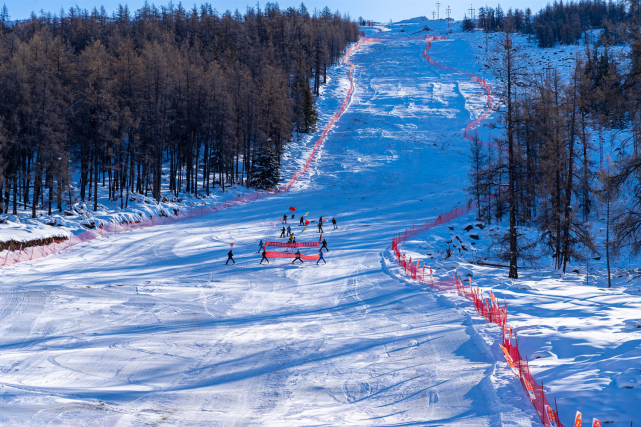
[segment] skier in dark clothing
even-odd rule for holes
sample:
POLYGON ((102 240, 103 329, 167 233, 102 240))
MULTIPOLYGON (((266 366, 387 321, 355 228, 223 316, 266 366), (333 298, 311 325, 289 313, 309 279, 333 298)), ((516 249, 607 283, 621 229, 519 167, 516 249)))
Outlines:
POLYGON ((319 254, 320 256, 317 262, 317 266, 319 264, 320 260, 324 260, 323 261, 326 265, 326 261, 323 256, 322 249, 321 247, 321 251, 320 249, 319 254))
POLYGON ((303 259, 302 261, 300 250, 298 250, 295 255, 295 259, 291 262, 293 263, 297 260, 298 260, 302 263, 303 263, 303 259))
POLYGON ((230 260, 235 264, 235 260, 233 258, 233 253, 231 249, 228 253, 228 259, 226 263, 226 266, 230 260))
POLYGON ((258 253, 260 253, 263 249, 263 241, 262 238, 259 244, 259 249, 258 253))
POLYGON ((304 218, 303 216, 300 217, 299 226, 303 226, 305 225, 304 218))
POLYGON ((286 230, 285 227, 283 227, 281 233, 280 237, 283 238, 284 238, 286 234, 286 230))
POLYGON ((323 239, 321 248, 320 249, 321 254, 322 253, 323 248, 327 250, 328 253, 329 251, 329 250, 327 246, 327 243, 325 239, 323 239))
POLYGON ((337 224, 337 222, 335 218, 332 218, 332 221, 331 221, 334 227, 334 229, 338 229, 337 224))
POLYGON ((322 225, 323 219, 322 214, 319 219, 319 223, 321 223, 322 225))
POLYGON ((266 251, 264 249, 262 253, 262 258, 260 262, 261 265, 263 261, 267 261, 268 264, 269 262, 269 261, 266 255, 266 251))
POLYGON ((287 224, 287 215, 286 213, 283 217, 283 223, 286 224, 287 224))
POLYGON ((323 232, 323 227, 321 226, 323 226, 322 222, 319 222, 318 225, 318 232, 321 233, 323 232))

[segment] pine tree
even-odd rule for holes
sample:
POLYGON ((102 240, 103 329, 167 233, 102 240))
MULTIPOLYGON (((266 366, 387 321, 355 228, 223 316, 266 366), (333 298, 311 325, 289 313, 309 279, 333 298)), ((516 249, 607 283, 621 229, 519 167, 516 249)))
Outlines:
POLYGON ((517 190, 516 186, 517 162, 516 132, 515 97, 517 85, 522 81, 524 70, 526 64, 519 45, 515 44, 513 29, 510 21, 506 21, 505 31, 494 47, 494 72, 503 83, 501 90, 498 97, 504 108, 502 112, 502 121, 506 134, 507 156, 507 191, 506 200, 509 212, 509 244, 508 255, 510 268, 509 273, 509 278, 518 278, 518 269, 517 262, 519 257, 517 227, 517 190))
POLYGON ((130 193, 141 193, 162 201, 164 166, 168 168, 169 189, 174 197, 184 190, 193 194, 232 184, 250 184, 254 162, 273 169, 269 176, 276 176, 284 146, 295 132, 312 132, 317 120, 313 94, 320 94, 320 85, 326 81, 326 69, 339 60, 348 44, 356 41, 360 32, 357 24, 327 8, 312 17, 304 6, 281 11, 276 4, 248 9, 246 13, 217 13, 208 3, 188 11, 180 5, 159 8, 147 3, 133 14, 123 5, 110 20, 103 8, 86 11, 76 7, 57 16, 45 15, 10 25, 7 8, 0 10, 0 171, 0 211, 17 213, 19 208, 30 208, 34 216, 41 207, 62 209, 63 198, 71 205, 76 197, 99 205, 99 186, 104 187, 105 199, 118 200, 126 208, 130 193), (79 169, 79 194, 72 194, 69 176, 79 169))
POLYGON ((484 151, 483 143, 477 133, 475 133, 470 146, 470 153, 471 169, 468 175, 471 185, 468 189, 471 195, 477 203, 477 220, 483 220, 482 203, 482 198, 485 194, 486 180, 486 167, 487 155, 484 151))
POLYGON ((467 15, 464 15, 464 18, 461 25, 462 30, 467 32, 471 32, 474 30, 475 26, 472 20, 467 17, 467 15))

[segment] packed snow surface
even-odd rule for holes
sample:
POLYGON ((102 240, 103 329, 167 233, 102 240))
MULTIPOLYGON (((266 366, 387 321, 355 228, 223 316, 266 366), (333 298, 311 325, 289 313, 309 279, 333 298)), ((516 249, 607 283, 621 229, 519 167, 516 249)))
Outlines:
MULTIPOLYGON (((431 219, 466 199, 468 144, 462 130, 485 109, 484 91, 466 76, 428 65, 423 57, 424 39, 404 37, 429 22, 418 19, 384 32, 386 39, 363 47, 354 55, 356 88, 349 107, 334 127, 309 170, 289 192, 207 216, 168 225, 102 237, 41 260, 4 268, 0 283, 0 423, 7 425, 137 425, 163 423, 170 425, 386 425, 538 426, 538 418, 519 384, 500 357, 499 330, 471 315, 469 304, 405 279, 388 252, 393 235, 417 222, 431 219), (293 228, 299 241, 314 241, 319 236, 314 227, 297 227, 299 215, 309 212, 308 219, 337 217, 338 231, 326 223, 327 265, 275 260, 260 266, 259 241, 276 239, 281 229, 278 220, 291 206, 297 207, 293 228), (232 242, 236 264, 224 265, 232 242)), ((469 40, 462 38, 432 45, 431 55, 445 65, 474 72, 478 66, 469 40)), ((347 65, 340 65, 324 92, 325 118, 332 114, 347 92, 347 65)), ((633 371, 621 372, 620 384, 638 387, 633 371)), ((555 358, 548 348, 537 348, 542 361, 555 358)), ((566 301, 549 299, 549 311, 566 301)), ((463 267, 476 278, 480 270, 463 267)), ((634 333, 622 320, 619 327, 634 333)))

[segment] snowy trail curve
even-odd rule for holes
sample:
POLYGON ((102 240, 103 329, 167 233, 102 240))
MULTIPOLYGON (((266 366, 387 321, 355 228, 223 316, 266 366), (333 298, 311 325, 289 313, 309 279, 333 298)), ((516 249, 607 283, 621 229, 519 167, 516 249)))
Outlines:
MULTIPOLYGON (((443 178, 447 170, 459 166, 468 146, 460 131, 467 125, 469 103, 460 89, 460 75, 437 69, 425 71, 422 40, 395 39, 363 46, 355 55, 354 77, 361 83, 352 92, 350 104, 308 168, 304 183, 292 186, 290 191, 211 215, 167 225, 107 236, 33 263, 10 266, 3 271, 0 307, 13 305, 0 346, 0 424, 59 424, 137 425, 162 422, 171 425, 393 425, 526 426, 537 425, 526 403, 502 398, 492 380, 496 362, 466 314, 436 293, 398 278, 391 260, 381 256, 395 232, 411 223, 409 212, 430 218, 462 197, 464 177, 443 178), (296 264, 279 260, 259 266, 258 240, 277 237, 278 229, 269 225, 291 205, 313 218, 337 216, 339 230, 326 230, 328 265, 296 264), (230 237, 234 240, 236 265, 224 265, 230 237), (27 295, 39 296, 22 306, 10 302, 27 295)), ((344 75, 324 95, 341 100, 349 83, 344 75)), ((294 227, 299 241, 316 241, 319 234, 294 227)), ((469 92, 465 96, 482 97, 482 93, 469 92)))

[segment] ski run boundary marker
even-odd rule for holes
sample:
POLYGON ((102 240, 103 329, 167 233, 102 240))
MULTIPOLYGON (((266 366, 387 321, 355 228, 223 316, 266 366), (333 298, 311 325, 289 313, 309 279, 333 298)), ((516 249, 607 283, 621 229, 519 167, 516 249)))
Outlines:
MULTIPOLYGON (((494 323, 501 327, 502 333, 502 342, 500 346, 504 354, 505 360, 519 380, 531 403, 545 427, 564 427, 559 418, 555 399, 554 410, 546 397, 543 384, 539 385, 532 375, 529 366, 528 359, 521 356, 516 335, 507 323, 507 304, 504 299, 502 307, 494 294, 490 291, 488 298, 484 297, 483 292, 479 287, 474 287, 470 277, 468 287, 460 277, 452 272, 452 279, 434 282, 432 277, 433 271, 424 265, 420 267, 420 260, 413 261, 399 250, 399 244, 418 234, 466 214, 476 208, 476 202, 470 202, 465 206, 456 208, 419 227, 413 227, 394 237, 392 243, 392 249, 399 265, 403 268, 406 274, 415 280, 440 290, 452 290, 455 286, 458 294, 472 301, 478 313, 489 322, 494 323)), ((428 53, 432 46, 432 41, 439 40, 446 40, 446 37, 432 36, 426 36, 427 47, 424 52, 424 57, 430 64, 449 71, 470 76, 472 80, 480 84, 485 90, 488 102, 488 107, 482 115, 467 125, 464 134, 465 139, 472 140, 470 131, 489 115, 492 109, 492 99, 490 93, 490 89, 485 80, 469 72, 460 71, 438 63, 431 58, 428 53)), ((581 427, 583 416, 581 412, 576 411, 574 427, 581 427)), ((598 419, 593 418, 592 427, 601 427, 602 423, 598 419)))
MULTIPOLYGON (((420 260, 413 260, 400 251, 399 244, 416 235, 466 214, 476 207, 475 203, 471 202, 464 206, 455 208, 418 227, 413 227, 394 237, 392 243, 392 250, 398 263, 407 275, 413 279, 440 290, 451 290, 455 287, 458 294, 472 301, 477 312, 489 322, 494 323, 501 327, 502 333, 502 340, 501 347, 506 361, 519 380, 531 403, 545 427, 563 427, 559 420, 557 406, 553 409, 547 399, 543 386, 537 383, 530 372, 527 358, 523 358, 519 352, 517 339, 512 329, 507 323, 507 304, 505 299, 502 306, 491 290, 488 299, 483 295, 483 291, 478 287, 474 287, 469 277, 469 287, 456 274, 452 273, 452 279, 436 281, 432 279, 433 270, 420 265, 420 260)), ((489 87, 485 80, 469 72, 461 71, 439 63, 433 60, 428 53, 432 46, 432 42, 448 39, 444 37, 430 35, 425 38, 427 45, 424 51, 423 55, 427 62, 436 67, 456 73, 470 76, 472 80, 478 83, 484 88, 487 99, 488 107, 481 115, 467 125, 464 132, 464 139, 473 140, 469 132, 487 118, 492 109, 492 100, 489 87)))

